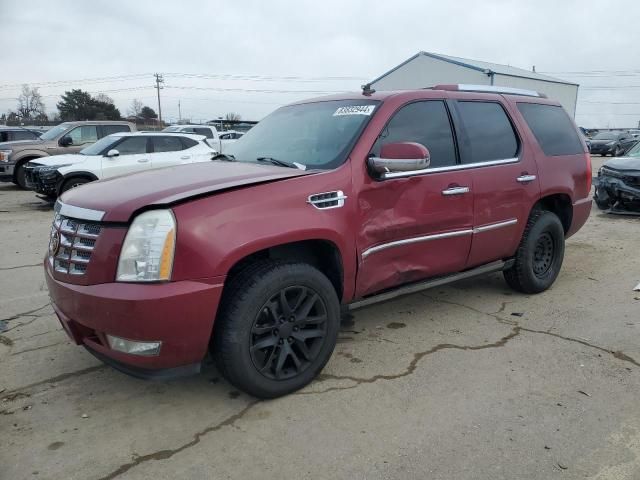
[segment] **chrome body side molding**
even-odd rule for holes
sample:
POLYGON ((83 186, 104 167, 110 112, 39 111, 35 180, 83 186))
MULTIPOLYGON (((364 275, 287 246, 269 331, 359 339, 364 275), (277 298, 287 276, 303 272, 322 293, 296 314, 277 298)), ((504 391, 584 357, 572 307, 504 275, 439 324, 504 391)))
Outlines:
POLYGON ((380 251, 399 246, 422 242, 425 242, 440 239, 457 237, 467 235, 471 235, 474 231, 471 229, 465 229, 463 230, 459 230, 448 232, 404 239, 382 244, 366 249, 362 254, 363 259, 372 254, 380 251))
POLYGON ((494 223, 480 226, 473 229, 473 233, 480 233, 484 232, 517 224, 518 220, 515 218, 504 221, 494 223))
POLYGON ((426 175, 434 173, 453 171, 471 169, 483 167, 517 163, 520 159, 516 157, 506 159, 496 160, 485 162, 480 162, 454 165, 450 166, 430 168, 410 171, 385 173, 381 174, 381 179, 389 179, 420 175, 426 175))

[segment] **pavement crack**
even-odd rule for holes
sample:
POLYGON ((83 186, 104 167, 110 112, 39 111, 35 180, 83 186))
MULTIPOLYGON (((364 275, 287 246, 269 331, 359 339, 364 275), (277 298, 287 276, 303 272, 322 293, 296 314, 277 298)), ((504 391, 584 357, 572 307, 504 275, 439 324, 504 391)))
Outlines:
POLYGON ((521 330, 520 326, 513 326, 511 332, 495 342, 478 345, 461 345, 446 343, 437 345, 425 351, 415 353, 411 361, 406 369, 400 373, 384 375, 380 374, 370 377, 360 377, 345 375, 336 375, 323 373, 319 375, 317 381, 333 380, 348 380, 354 382, 354 385, 343 387, 332 387, 321 391, 297 392, 293 395, 308 395, 324 393, 329 391, 350 389, 363 384, 373 383, 384 380, 394 380, 411 375, 416 369, 420 361, 427 356, 443 350, 454 350, 473 351, 503 347, 511 340, 519 335, 521 330))
POLYGON ((26 349, 11 353, 11 356, 13 356, 44 349, 53 347, 58 345, 67 344, 70 342, 66 339, 65 341, 57 342, 55 343, 42 346, 26 349))
POLYGON ((194 434, 192 440, 176 448, 161 450, 148 454, 137 457, 130 462, 124 464, 105 476, 99 478, 98 480, 110 480, 125 473, 131 469, 136 467, 141 464, 153 460, 165 460, 179 453, 200 443, 203 437, 212 432, 217 431, 227 426, 232 426, 245 415, 255 406, 262 401, 255 399, 250 402, 239 412, 228 417, 224 420, 216 424, 210 426, 194 434))
POLYGON ((33 264, 20 265, 16 266, 8 267, 0 267, 0 271, 4 271, 17 269, 35 267, 39 267, 43 265, 40 261, 39 263, 33 264))
POLYGON ((0 319, 0 321, 8 322, 14 320, 24 317, 33 317, 44 316, 42 315, 38 315, 35 313, 49 306, 50 304, 48 301, 46 304, 37 308, 24 312, 19 313, 10 317, 2 319, 0 319))
POLYGON ((7 393, 7 395, 14 394, 19 394, 45 384, 51 384, 59 382, 65 380, 69 378, 75 377, 87 374, 104 369, 109 368, 104 364, 98 365, 75 371, 62 374, 30 384, 17 388, 7 393))

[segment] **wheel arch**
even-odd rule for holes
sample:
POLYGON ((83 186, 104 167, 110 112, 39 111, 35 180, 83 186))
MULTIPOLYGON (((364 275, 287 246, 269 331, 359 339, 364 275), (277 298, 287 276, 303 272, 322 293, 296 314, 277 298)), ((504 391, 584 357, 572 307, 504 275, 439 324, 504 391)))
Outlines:
POLYGON ((41 158, 48 157, 49 155, 43 152, 35 151, 27 151, 22 154, 19 158, 15 160, 15 165, 13 173, 13 181, 16 182, 18 168, 23 165, 29 161, 34 160, 41 158))
POLYGON ((570 196, 566 193, 552 193, 544 196, 537 201, 532 210, 542 210, 549 211, 557 215, 561 222, 566 236, 569 231, 573 221, 573 204, 570 196))
POLYGON ((308 263, 322 272, 331 282, 339 299, 343 300, 344 290, 344 264, 341 252, 337 244, 330 240, 321 238, 312 238, 277 244, 256 250, 237 259, 233 262, 227 273, 227 281, 256 261, 268 259, 308 263))
POLYGON ((77 178, 85 178, 91 181, 95 181, 99 178, 93 173, 86 171, 74 171, 68 173, 61 178, 56 187, 56 192, 58 196, 61 195, 62 188, 66 182, 72 179, 77 178))

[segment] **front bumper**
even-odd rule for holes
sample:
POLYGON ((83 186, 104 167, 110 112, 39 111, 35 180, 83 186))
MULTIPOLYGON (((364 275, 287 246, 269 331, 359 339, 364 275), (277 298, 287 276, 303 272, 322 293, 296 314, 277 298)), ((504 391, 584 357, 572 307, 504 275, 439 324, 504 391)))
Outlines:
POLYGON ((613 171, 613 175, 606 173, 600 173, 595 181, 596 196, 599 202, 603 204, 609 203, 612 206, 622 207, 640 211, 640 174, 630 174, 613 171))
POLYGON ((7 162, 0 162, 0 181, 13 181, 13 176, 15 168, 15 164, 7 162))
POLYGON ((65 331, 76 344, 85 346, 92 354, 121 371, 138 377, 151 378, 164 378, 197 372, 207 352, 216 313, 222 292, 224 277, 154 284, 108 283, 88 286, 65 283, 54 279, 49 265, 45 260, 45 275, 53 307, 65 331), (108 334, 135 341, 162 341, 160 353, 155 356, 143 356, 119 352, 110 348, 106 338, 108 334))
POLYGON ((57 193, 61 183, 62 183, 63 177, 57 170, 46 170, 45 167, 31 165, 27 164, 24 169, 25 175, 25 181, 27 188, 35 191, 41 194, 51 196, 55 196, 57 193))
POLYGON ((607 154, 614 153, 616 148, 615 144, 611 146, 603 145, 596 145, 592 144, 590 147, 590 153, 595 154, 607 154))

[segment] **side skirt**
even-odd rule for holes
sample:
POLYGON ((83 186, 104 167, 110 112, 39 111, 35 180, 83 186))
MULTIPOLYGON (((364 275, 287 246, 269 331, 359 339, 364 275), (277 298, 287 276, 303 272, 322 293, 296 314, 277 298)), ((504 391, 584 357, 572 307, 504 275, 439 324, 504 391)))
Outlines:
POLYGON ((415 293, 421 291, 481 275, 509 269, 514 263, 514 259, 509 259, 505 261, 502 260, 489 263, 466 271, 430 279, 414 283, 407 284, 388 291, 358 300, 343 306, 343 310, 351 311, 377 303, 393 299, 397 297, 415 293))

